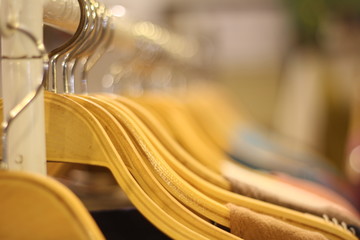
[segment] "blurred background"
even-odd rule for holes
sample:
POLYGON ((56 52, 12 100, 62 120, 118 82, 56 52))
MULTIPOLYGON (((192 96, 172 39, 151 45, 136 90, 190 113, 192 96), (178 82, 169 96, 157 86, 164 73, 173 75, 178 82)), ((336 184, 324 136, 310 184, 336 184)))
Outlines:
MULTIPOLYGON (((201 68, 208 81, 215 81, 224 87, 235 106, 270 136, 279 137, 296 145, 305 147, 324 156, 337 168, 348 175, 354 182, 358 182, 357 176, 360 171, 360 151, 356 150, 360 142, 360 125, 358 119, 358 101, 360 70, 360 0, 241 0, 225 0, 221 1, 211 0, 154 0, 150 1, 136 0, 102 0, 116 16, 133 21, 148 21, 190 39, 196 40, 198 44, 196 62, 201 68)), ((96 67, 92 78, 103 78, 109 70, 107 66, 119 55, 108 54, 107 59, 96 67)), ((60 35, 66 38, 66 34, 58 33, 48 27, 45 32, 49 42, 47 46, 51 49, 51 44, 58 44, 53 40, 60 35)), ((90 88, 94 91, 102 90, 103 86, 95 84, 100 82, 95 80, 90 88)))
POLYGON ((190 38, 194 38, 201 43, 201 63, 206 67, 211 78, 225 86, 237 107, 251 113, 252 119, 270 131, 290 138, 300 144, 306 145, 323 154, 339 168, 344 168, 344 158, 349 155, 347 151, 352 104, 355 100, 357 83, 360 78, 360 2, 356 0, 250 0, 228 0, 220 1, 210 0, 177 1, 161 0, 145 1, 139 0, 103 0, 108 5, 133 21, 149 21, 190 38))

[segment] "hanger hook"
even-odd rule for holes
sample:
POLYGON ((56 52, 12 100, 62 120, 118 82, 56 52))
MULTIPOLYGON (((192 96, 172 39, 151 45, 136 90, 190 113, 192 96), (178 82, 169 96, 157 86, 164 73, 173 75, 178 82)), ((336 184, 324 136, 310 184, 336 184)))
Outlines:
POLYGON ((93 54, 88 55, 85 59, 83 66, 83 69, 81 77, 81 87, 82 93, 87 93, 88 80, 88 76, 89 72, 92 68, 98 61, 106 52, 110 47, 113 40, 114 32, 114 28, 112 20, 112 15, 109 11, 105 9, 104 5, 100 5, 99 9, 101 18, 101 27, 98 40, 96 42, 100 44, 93 44, 96 46, 93 50, 93 54))
POLYGON ((2 60, 35 59, 43 59, 43 68, 44 72, 42 81, 37 87, 37 88, 26 95, 9 113, 5 118, 2 124, 3 134, 2 138, 3 146, 3 156, 1 164, 1 168, 7 168, 7 147, 9 139, 8 133, 13 121, 30 105, 39 94, 43 87, 46 78, 46 74, 48 70, 48 64, 49 60, 43 42, 35 37, 32 33, 25 29, 17 25, 13 25, 9 22, 6 27, 12 32, 18 32, 23 34, 28 37, 31 41, 36 47, 39 52, 39 55, 35 56, 8 57, 4 56, 3 55, 2 60))
POLYGON ((83 29, 83 36, 67 53, 63 59, 62 65, 62 69, 65 93, 75 93, 75 71, 79 62, 85 56, 90 52, 92 48, 96 47, 94 42, 98 36, 96 33, 98 28, 100 27, 100 23, 98 10, 98 6, 97 2, 92 1, 88 0, 90 1, 86 1, 86 25, 83 29))
POLYGON ((50 62, 49 65, 50 65, 45 85, 45 89, 56 93, 58 92, 57 71, 57 67, 56 69, 58 59, 72 49, 75 44, 82 38, 83 34, 83 29, 88 26, 86 26, 86 6, 88 1, 86 0, 78 0, 80 11, 80 18, 78 27, 71 39, 64 44, 57 48, 53 50, 49 53, 50 62))

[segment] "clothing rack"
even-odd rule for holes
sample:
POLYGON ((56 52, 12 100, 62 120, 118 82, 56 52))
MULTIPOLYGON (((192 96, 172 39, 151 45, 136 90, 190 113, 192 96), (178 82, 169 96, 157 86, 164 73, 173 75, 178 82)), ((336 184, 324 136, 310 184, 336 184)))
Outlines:
MULTIPOLYGON (((178 61, 189 61, 197 52, 198 47, 196 41, 190 41, 190 40, 168 31, 149 22, 141 22, 133 23, 123 18, 113 16, 113 30, 114 28, 113 46, 116 50, 129 52, 130 50, 137 51, 139 46, 138 41, 142 40, 152 45, 168 57, 178 61)), ((44 7, 44 23, 48 25, 70 33, 74 33, 79 23, 80 14, 78 0, 46 0, 44 7)))
MULTIPOLYGON (((286 182, 278 176, 256 171, 236 162, 223 139, 227 139, 242 118, 232 111, 214 87, 203 87, 196 90, 206 104, 198 103, 192 99, 191 90, 182 98, 168 94, 144 94, 143 98, 133 99, 111 94, 75 94, 75 72, 77 64, 83 64, 82 81, 86 82, 85 74, 93 65, 87 63, 95 56, 104 54, 107 50, 126 51, 132 61, 134 57, 150 54, 166 63, 189 61, 197 52, 196 44, 148 22, 133 23, 121 18, 112 16, 93 0, 50 0, 36 0, 35 23, 30 17, 34 10, 31 6, 35 1, 21 0, 2 0, 0 4, 7 14, 0 18, 0 24, 4 43, 2 52, 3 80, 7 84, 3 90, 5 106, 3 132, 7 133, 10 124, 16 117, 16 125, 11 123, 11 128, 17 135, 5 135, 3 142, 6 161, 0 163, 10 170, 37 170, 29 167, 46 167, 44 140, 46 127, 47 161, 60 163, 61 172, 76 169, 78 165, 93 166, 112 174, 112 178, 133 204, 155 227, 174 239, 267 239, 269 235, 276 239, 291 239, 297 235, 301 239, 327 239, 356 240, 356 229, 360 224, 353 208, 346 200, 316 185, 310 185, 291 179, 286 182), (43 20, 49 25, 74 34, 73 38, 47 55, 41 40, 42 36, 43 20), (47 85, 49 91, 42 93, 41 76, 62 76, 65 94, 58 94, 56 81, 47 85), (4 1, 13 8, 3 7, 4 1), (47 114, 44 122, 44 104, 47 114), (10 21, 13 13, 16 21, 10 21), (33 151, 33 145, 41 147, 33 151), (27 146, 25 151, 20 144, 27 146), (39 158, 34 152, 42 154, 39 158), (36 123, 39 128, 32 126, 36 123)), ((85 221, 80 227, 96 239, 102 239, 101 233, 86 211, 66 193, 53 184, 47 184, 55 190, 52 195, 64 197, 70 207, 72 219, 85 221)), ((9 205, 1 205, 7 210, 1 220, 12 219, 10 230, 16 231, 18 221, 26 219, 13 214, 11 210, 22 211, 19 207, 21 201, 11 204, 11 197, 19 200, 20 194, 9 190, 14 188, 11 182, 0 193, 9 205)), ((43 204, 40 200, 36 205, 26 201, 25 212, 32 209, 32 216, 42 217, 53 211, 42 210, 43 204)), ((15 177, 39 182, 44 190, 46 178, 42 180, 18 175, 7 175, 6 171, 1 171, 4 180, 15 177)), ((43 222, 38 229, 31 227, 32 221, 27 221, 34 233, 39 232, 52 223, 43 222)), ((62 178, 59 169, 55 169, 52 176, 62 178)), ((273 152, 281 157, 289 157, 280 150, 273 152)), ((58 231, 66 227, 56 222, 55 226, 58 231)), ((79 239, 79 237, 64 237, 68 239, 79 239)), ((320 174, 316 170, 310 174, 320 174)), ((53 231, 55 237, 60 235, 53 231)), ((137 61, 129 62, 136 65, 137 61)))
MULTIPOLYGON (((113 40, 111 45, 114 50, 126 53, 133 57, 137 52, 152 54, 176 62, 187 62, 195 55, 198 48, 196 42, 190 41, 183 38, 149 22, 143 22, 133 23, 122 18, 113 16, 112 21, 113 40)), ((9 144, 4 144, 4 154, 10 153, 2 163, 2 168, 9 168, 15 170, 28 170, 39 173, 45 174, 46 170, 45 149, 45 139, 43 103, 41 103, 42 91, 39 96, 28 108, 22 116, 17 117, 11 127, 18 130, 9 132, 9 144)), ((3 79, 7 79, 3 84, 4 108, 4 119, 8 118, 9 112, 30 92, 40 84, 42 71, 41 66, 41 59, 18 59, 21 55, 30 56, 36 56, 36 51, 27 37, 20 33, 15 33, 12 37, 3 37, 3 46, 2 57, 8 59, 3 63, 3 79), (12 67, 15 61, 23 63, 21 69, 12 67), (23 49, 21 53, 17 50, 14 56, 13 49, 23 49), (27 73, 28 69, 32 69, 32 74, 27 73), (25 40, 26 45, 22 45, 25 40)), ((1 7, 6 15, 18 15, 19 22, 31 36, 38 40, 42 40, 42 27, 43 23, 70 33, 74 33, 79 25, 80 9, 78 0, 36 0, 37 10, 30 8, 29 1, 17 0, 10 3, 3 1, 2 5, 9 4, 11 8, 1 7)), ((3 23, 9 19, 3 19, 3 23)))

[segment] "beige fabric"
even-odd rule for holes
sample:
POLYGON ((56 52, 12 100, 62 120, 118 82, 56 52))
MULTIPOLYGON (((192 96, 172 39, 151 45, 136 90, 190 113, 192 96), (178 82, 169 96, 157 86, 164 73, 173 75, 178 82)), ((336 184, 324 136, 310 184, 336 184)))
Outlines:
POLYGON ((237 206, 233 204, 227 204, 227 206, 230 210, 230 225, 231 233, 244 239, 245 240, 311 240, 328 240, 320 233, 307 230, 291 225, 282 221, 269 216, 257 213, 245 208, 237 206))
POLYGON ((268 191, 261 190, 254 186, 233 179, 227 178, 230 182, 232 187, 232 191, 239 194, 266 202, 274 204, 298 211, 315 215, 321 217, 325 214, 326 215, 331 218, 336 218, 340 222, 344 222, 348 224, 356 226, 360 226, 359 220, 355 216, 345 209, 335 204, 325 204, 321 207, 317 206, 313 203, 309 203, 302 201, 300 196, 299 201, 293 201, 286 199, 281 198, 275 194, 268 191))

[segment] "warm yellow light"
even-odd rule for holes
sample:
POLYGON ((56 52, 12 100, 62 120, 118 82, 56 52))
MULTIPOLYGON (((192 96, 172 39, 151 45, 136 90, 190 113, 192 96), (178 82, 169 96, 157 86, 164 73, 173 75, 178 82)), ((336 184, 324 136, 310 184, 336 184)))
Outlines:
POLYGON ((111 10, 112 15, 116 16, 117 17, 123 17, 126 13, 126 8, 124 6, 120 5, 116 5, 112 7, 111 10))

